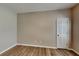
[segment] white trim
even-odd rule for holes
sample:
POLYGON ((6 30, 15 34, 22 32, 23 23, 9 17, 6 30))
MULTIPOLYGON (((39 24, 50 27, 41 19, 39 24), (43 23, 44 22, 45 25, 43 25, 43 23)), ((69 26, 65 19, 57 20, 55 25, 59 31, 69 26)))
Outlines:
MULTIPOLYGON (((17 43, 19 44, 15 44, 1 52, 0 53, 1 54, 14 47, 17 45, 28 46, 37 47, 46 48, 50 48, 57 49, 57 47, 51 47, 47 46, 35 45, 29 44, 25 44, 17 43)), ((79 55, 79 52, 78 52, 75 50, 71 48, 67 48, 68 50, 72 50, 74 52, 79 55)))
MULTIPOLYGON (((38 45, 26 44, 19 43, 16 45, 28 46, 39 47, 46 48, 50 48, 57 49, 57 47, 55 47, 43 46, 38 45)), ((71 50, 77 54, 79 55, 79 53, 75 50, 71 48, 66 48, 64 49, 71 50)))
POLYGON ((56 47, 52 47, 46 46, 36 45, 28 44, 24 44, 18 43, 17 45, 29 46, 38 47, 45 48, 49 48, 58 49, 56 47))
POLYGON ((75 51, 77 50, 72 49, 72 51, 79 55, 79 52, 75 51))
POLYGON ((78 52, 75 50, 71 48, 68 48, 68 50, 70 50, 74 52, 79 55, 79 52, 78 52))
POLYGON ((3 53, 16 46, 18 44, 15 44, 6 49, 1 52, 0 53, 1 55, 3 53))

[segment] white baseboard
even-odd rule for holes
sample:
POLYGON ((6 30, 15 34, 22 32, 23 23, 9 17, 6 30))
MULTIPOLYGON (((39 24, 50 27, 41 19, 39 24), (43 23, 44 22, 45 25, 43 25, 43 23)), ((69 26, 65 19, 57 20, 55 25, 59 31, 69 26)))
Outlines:
MULTIPOLYGON (((17 43, 19 44, 15 44, 1 52, 0 53, 1 54, 10 49, 16 46, 17 45, 28 46, 37 47, 46 48, 50 48, 57 49, 57 47, 53 47, 45 46, 35 45, 29 44, 25 44, 17 43)), ((72 50, 74 52, 79 55, 79 53, 75 50, 71 48, 67 48, 68 50, 72 50)))
MULTIPOLYGON (((57 47, 55 47, 43 46, 37 45, 25 44, 18 43, 17 45, 29 46, 37 47, 46 48, 50 48, 57 49, 57 47)), ((75 50, 71 48, 67 48, 68 50, 72 50, 74 52, 79 55, 79 53, 75 50)))
POLYGON ((79 55, 79 52, 75 51, 77 50, 72 49, 72 51, 79 55))
POLYGON ((50 48, 57 49, 56 47, 52 47, 46 46, 36 45, 28 44, 24 44, 18 43, 17 45, 29 46, 36 47, 46 48, 50 48))
POLYGON ((78 55, 79 55, 79 52, 78 52, 75 50, 71 48, 68 48, 68 50, 70 50, 74 52, 78 55))
POLYGON ((16 46, 18 44, 15 44, 13 45, 1 52, 0 53, 1 55, 3 53, 16 46))

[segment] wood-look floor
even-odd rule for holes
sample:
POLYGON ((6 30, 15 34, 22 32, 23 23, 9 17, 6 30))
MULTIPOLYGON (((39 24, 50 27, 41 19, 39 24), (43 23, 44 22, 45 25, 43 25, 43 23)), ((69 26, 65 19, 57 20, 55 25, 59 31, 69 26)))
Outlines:
POLYGON ((1 54, 0 56, 79 56, 77 54, 70 50, 62 49, 58 49, 44 48, 37 47, 25 46, 18 45, 13 48, 1 54))

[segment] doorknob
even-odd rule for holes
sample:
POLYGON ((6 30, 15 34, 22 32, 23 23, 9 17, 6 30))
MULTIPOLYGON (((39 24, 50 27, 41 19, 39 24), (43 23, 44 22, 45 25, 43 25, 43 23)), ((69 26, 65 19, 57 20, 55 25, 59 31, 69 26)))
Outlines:
POLYGON ((56 35, 59 36, 59 34, 56 35))

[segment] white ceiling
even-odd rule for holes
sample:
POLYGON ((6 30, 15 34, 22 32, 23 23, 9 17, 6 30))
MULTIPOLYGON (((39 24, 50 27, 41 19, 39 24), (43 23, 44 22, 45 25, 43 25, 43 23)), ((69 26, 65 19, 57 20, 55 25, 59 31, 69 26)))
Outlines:
POLYGON ((42 11, 52 10, 65 9, 73 7, 75 4, 76 3, 8 3, 4 4, 0 4, 1 5, 3 5, 10 8, 18 13, 25 13, 29 12, 42 11))

